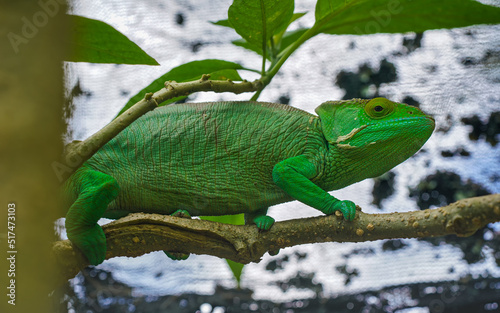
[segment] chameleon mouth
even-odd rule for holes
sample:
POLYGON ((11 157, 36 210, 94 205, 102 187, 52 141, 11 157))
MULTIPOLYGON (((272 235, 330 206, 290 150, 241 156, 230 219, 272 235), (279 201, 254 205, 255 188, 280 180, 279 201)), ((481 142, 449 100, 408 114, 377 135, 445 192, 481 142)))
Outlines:
POLYGON ((435 127, 435 121, 433 117, 427 116, 417 116, 413 117, 404 117, 385 122, 386 123, 375 123, 367 124, 366 126, 372 129, 387 129, 392 127, 395 125, 400 125, 403 123, 407 124, 412 127, 425 128, 431 126, 431 132, 435 127))

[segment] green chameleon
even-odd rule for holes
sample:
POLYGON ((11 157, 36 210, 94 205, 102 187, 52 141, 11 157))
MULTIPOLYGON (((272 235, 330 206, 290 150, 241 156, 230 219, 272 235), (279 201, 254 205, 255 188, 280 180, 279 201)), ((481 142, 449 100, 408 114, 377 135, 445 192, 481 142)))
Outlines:
POLYGON ((355 218, 355 204, 349 200, 341 201, 326 192, 343 188, 364 179, 379 176, 416 153, 432 134, 435 124, 433 118, 414 107, 380 98, 369 100, 356 99, 323 103, 316 110, 317 116, 286 105, 256 102, 225 102, 176 104, 159 108, 144 115, 110 141, 76 171, 65 184, 65 197, 70 205, 66 218, 67 237, 86 255, 91 264, 97 265, 105 260, 106 242, 104 232, 97 222, 101 217, 119 218, 133 212, 202 215, 227 215, 245 213, 246 224, 253 223, 261 230, 268 230, 275 220, 266 214, 269 206, 294 200, 298 200, 328 215, 339 210, 348 222, 355 218))

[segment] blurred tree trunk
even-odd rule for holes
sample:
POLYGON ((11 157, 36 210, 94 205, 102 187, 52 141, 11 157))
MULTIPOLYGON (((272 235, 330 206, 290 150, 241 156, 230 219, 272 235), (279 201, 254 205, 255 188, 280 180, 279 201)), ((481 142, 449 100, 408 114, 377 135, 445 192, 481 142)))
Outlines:
POLYGON ((58 190, 59 182, 51 169, 51 163, 59 158, 62 150, 61 135, 64 129, 62 118, 63 90, 62 39, 67 28, 63 24, 62 18, 66 10, 63 0, 24 0, 10 1, 0 0, 0 167, 0 254, 0 283, 1 291, 0 312, 53 312, 51 301, 49 294, 53 288, 54 266, 50 261, 51 243, 54 239, 54 222, 58 215, 58 190), (10 206, 11 213, 15 210, 15 228, 7 229, 8 211, 10 206), (11 279, 15 279, 15 305, 9 304, 11 288, 11 279), (15 246, 9 247, 7 240, 9 235, 8 230, 15 234, 15 246), (14 269, 15 277, 11 276, 14 269))

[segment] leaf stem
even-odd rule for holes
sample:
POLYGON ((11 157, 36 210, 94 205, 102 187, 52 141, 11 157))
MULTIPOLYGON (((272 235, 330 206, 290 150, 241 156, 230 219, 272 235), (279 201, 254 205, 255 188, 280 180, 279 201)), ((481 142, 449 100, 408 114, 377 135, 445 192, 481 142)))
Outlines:
POLYGON ((266 46, 267 39, 266 18, 266 14, 264 4, 264 0, 260 0, 261 11, 262 21, 262 50, 263 54, 262 65, 262 70, 261 75, 264 76, 265 74, 266 56, 267 48, 266 50, 267 44, 266 46))
POLYGON ((308 40, 318 34, 316 24, 308 30, 296 41, 291 45, 284 50, 281 56, 275 64, 271 64, 270 68, 265 75, 263 75, 261 79, 265 87, 269 84, 272 79, 277 73, 281 67, 292 53, 301 46, 304 42, 308 40))
POLYGON ((316 20, 314 25, 308 30, 296 41, 291 45, 284 50, 278 57, 278 62, 271 64, 270 68, 265 75, 263 75, 261 79, 264 85, 264 88, 269 84, 272 79, 277 73, 281 67, 292 53, 297 49, 305 42, 318 34, 325 23, 326 23, 337 15, 342 11, 347 9, 351 7, 355 1, 346 4, 342 9, 332 12, 319 20, 316 20))

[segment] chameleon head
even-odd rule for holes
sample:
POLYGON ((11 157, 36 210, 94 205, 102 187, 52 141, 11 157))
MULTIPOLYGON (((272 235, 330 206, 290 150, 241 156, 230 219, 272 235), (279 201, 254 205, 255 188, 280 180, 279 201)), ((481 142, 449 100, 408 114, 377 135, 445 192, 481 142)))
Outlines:
POLYGON ((370 100, 356 99, 323 103, 316 110, 321 122, 323 134, 330 145, 334 149, 337 156, 348 158, 351 162, 362 161, 366 166, 366 177, 376 177, 387 171, 416 153, 430 137, 435 127, 434 119, 416 108, 402 103, 396 103, 384 98, 375 98, 370 100))

